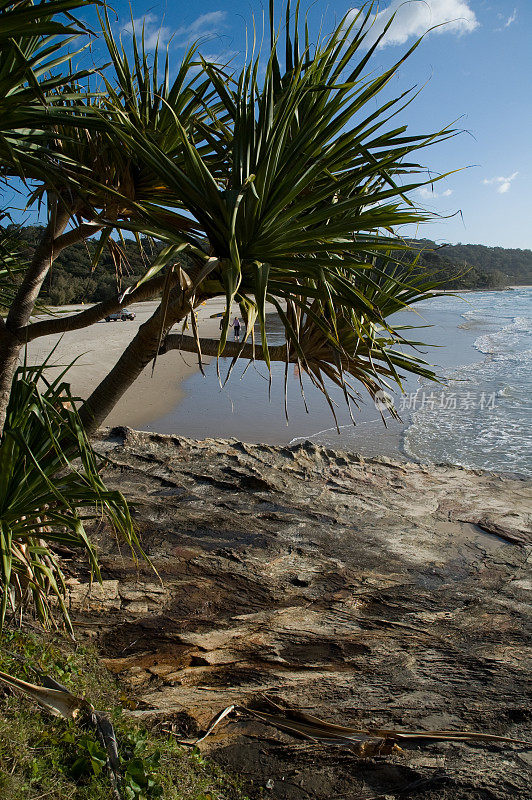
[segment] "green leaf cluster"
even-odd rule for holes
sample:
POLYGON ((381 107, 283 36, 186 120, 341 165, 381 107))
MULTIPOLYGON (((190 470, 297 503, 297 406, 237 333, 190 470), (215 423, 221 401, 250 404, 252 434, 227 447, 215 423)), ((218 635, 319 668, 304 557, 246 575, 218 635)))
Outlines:
MULTIPOLYGON (((387 321, 391 313, 435 294, 439 285, 430 274, 411 269, 417 258, 410 245, 395 234, 397 227, 429 219, 408 197, 427 182, 422 164, 416 160, 420 151, 457 133, 450 128, 431 134, 410 135, 396 119, 415 93, 406 91, 389 100, 380 98, 419 41, 387 71, 371 75, 367 67, 381 40, 367 45, 372 5, 364 7, 352 20, 342 19, 331 35, 312 43, 306 24, 302 35, 299 4, 293 13, 287 2, 283 49, 275 28, 274 4, 270 4, 271 51, 252 55, 237 72, 203 60, 200 85, 183 80, 175 93, 164 94, 168 114, 159 121, 160 105, 149 85, 146 49, 135 42, 133 63, 114 45, 108 24, 105 35, 117 74, 115 90, 108 82, 105 106, 115 140, 139 176, 150 175, 149 182, 131 175, 127 186, 135 186, 134 201, 114 216, 114 225, 154 237, 167 245, 141 281, 162 269, 184 250, 196 264, 196 277, 209 256, 216 264, 197 285, 197 302, 216 295, 225 296, 228 310, 237 301, 245 317, 258 321, 265 362, 269 364, 265 303, 273 304, 283 324, 287 343, 287 359, 297 358, 300 367, 328 397, 328 380, 344 388, 346 400, 355 399, 357 390, 349 381, 361 383, 372 395, 390 382, 401 386, 405 371, 435 378, 429 367, 410 355, 414 342, 387 321), (191 93, 202 110, 198 123, 197 109, 182 103, 191 93), (395 254, 399 250, 412 256, 406 265, 395 254)), ((229 313, 224 315, 219 354, 223 354, 229 326, 229 313)), ((182 64, 186 73, 194 64, 190 53, 182 64)))
MULTIPOLYGON (((0 635, 0 669, 29 681, 36 681, 35 668, 59 680, 72 691, 85 694, 98 708, 107 708, 116 731, 123 772, 122 795, 137 800, 161 796, 161 787, 167 800, 247 800, 239 781, 196 752, 178 745, 174 737, 138 724, 121 709, 129 704, 111 674, 105 670, 96 651, 89 646, 70 644, 57 634, 5 629, 0 635)), ((0 690, 0 795, 3 800, 37 800, 44 794, 51 800, 110 800, 112 790, 106 770, 100 770, 103 754, 101 746, 92 731, 50 716, 22 697, 0 690)))
POLYGON ((38 367, 23 366, 15 372, 4 430, 0 443, 0 628, 9 612, 13 614, 29 605, 42 624, 53 624, 57 607, 69 627, 70 621, 64 598, 66 588, 59 560, 53 548, 82 550, 88 557, 93 577, 100 578, 96 553, 88 537, 85 526, 88 520, 107 520, 113 530, 136 551, 140 549, 125 499, 119 492, 107 490, 100 476, 100 463, 85 434, 68 384, 64 380, 64 372, 51 382, 46 379, 46 363, 38 367))
POLYGON ((68 109, 51 109, 51 95, 60 91, 65 103, 70 103, 80 96, 75 83, 88 77, 88 71, 73 72, 69 63, 75 54, 68 48, 86 28, 69 12, 94 4, 93 0, 46 0, 36 3, 31 0, 0 0, 0 164, 3 169, 23 177, 27 175, 47 180, 59 175, 57 159, 50 145, 53 135, 52 125, 56 121, 64 121, 72 115, 68 109))
MULTIPOLYGON (((414 90, 388 94, 401 66, 419 46, 420 39, 388 69, 371 71, 373 58, 393 18, 376 41, 371 42, 372 2, 341 20, 330 35, 312 39, 298 3, 284 3, 284 24, 278 28, 273 1, 269 9, 270 45, 264 51, 254 45, 240 70, 203 60, 195 44, 185 54, 173 79, 167 53, 162 60, 158 45, 151 57, 142 32, 134 29, 130 47, 115 38, 106 7, 100 15, 101 38, 109 56, 109 67, 100 72, 98 92, 72 92, 73 85, 84 85, 79 75, 57 76, 57 84, 42 89, 49 116, 48 147, 57 167, 45 178, 32 197, 54 196, 70 212, 73 223, 101 233, 92 258, 95 265, 106 248, 118 252, 112 231, 126 231, 158 241, 162 247, 134 285, 138 285, 174 264, 184 251, 192 262, 188 272, 196 304, 212 296, 225 296, 227 305, 218 354, 226 345, 231 303, 238 302, 246 319, 258 322, 264 360, 269 364, 265 303, 274 305, 285 329, 288 360, 295 360, 327 398, 330 381, 343 388, 346 401, 356 400, 359 383, 372 395, 393 383, 401 387, 406 372, 436 378, 430 367, 411 355, 417 342, 388 319, 393 312, 431 296, 440 288, 432 275, 420 270, 418 254, 396 232, 401 226, 421 223, 431 218, 409 198, 417 188, 444 178, 429 179, 419 157, 421 151, 458 133, 449 127, 432 133, 411 134, 399 118, 416 94, 414 90)), ((53 0, 44 9, 53 14, 53 0)), ((247 326, 254 343, 254 325, 247 326)))

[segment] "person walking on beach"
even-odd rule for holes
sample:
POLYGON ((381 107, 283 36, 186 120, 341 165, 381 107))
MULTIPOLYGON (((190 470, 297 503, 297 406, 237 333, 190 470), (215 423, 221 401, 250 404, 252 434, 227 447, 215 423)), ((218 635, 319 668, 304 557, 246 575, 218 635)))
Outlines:
POLYGON ((235 340, 238 340, 240 336, 240 329, 241 325, 238 316, 235 316, 235 317, 232 324, 234 329, 234 336, 235 340))

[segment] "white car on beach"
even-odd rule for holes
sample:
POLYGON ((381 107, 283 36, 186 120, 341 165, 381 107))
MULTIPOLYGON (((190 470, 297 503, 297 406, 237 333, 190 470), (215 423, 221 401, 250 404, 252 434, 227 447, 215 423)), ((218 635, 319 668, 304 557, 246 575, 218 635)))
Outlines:
POLYGON ((121 321, 134 320, 136 317, 136 313, 126 308, 125 308, 120 311, 109 315, 105 319, 106 322, 117 321, 121 321))

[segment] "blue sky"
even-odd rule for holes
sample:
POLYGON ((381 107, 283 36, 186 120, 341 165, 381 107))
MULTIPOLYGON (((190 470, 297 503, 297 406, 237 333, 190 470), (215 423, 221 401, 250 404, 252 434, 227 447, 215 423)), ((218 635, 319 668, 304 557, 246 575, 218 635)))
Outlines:
MULTIPOLYGON (((441 242, 464 242, 525 248, 532 248, 532 157, 531 153, 532 111, 530 84, 532 73, 532 50, 529 45, 532 28, 532 0, 388 0, 379 4, 374 28, 378 30, 394 8, 399 12, 385 44, 375 56, 376 67, 393 61, 431 25, 447 22, 427 37, 405 65, 389 90, 401 90, 410 86, 427 84, 415 102, 401 116, 414 132, 431 132, 455 120, 467 132, 424 153, 423 160, 436 174, 458 168, 463 170, 436 184, 433 193, 424 191, 416 199, 433 212, 454 217, 424 226, 417 233, 441 242)), ((200 4, 175 0, 169 3, 156 0, 133 0, 132 9, 135 20, 145 20, 146 39, 153 42, 158 34, 169 46, 172 62, 177 63, 188 41, 202 37, 201 51, 208 57, 239 59, 244 50, 246 26, 249 31, 253 13, 261 26, 264 5, 254 0, 205 0, 200 4)), ((351 2, 318 0, 311 5, 309 15, 311 31, 316 33, 321 23, 324 33, 355 4, 351 2)), ((129 2, 118 0, 112 4, 118 15, 117 28, 127 33, 129 2)))
MULTIPOLYGON (((392 9, 399 8, 387 42, 375 59, 382 64, 394 59, 432 24, 447 23, 428 35, 396 78, 397 88, 427 84, 419 97, 403 114, 413 131, 433 131, 454 120, 467 132, 425 153, 425 164, 438 173, 464 168, 416 198, 430 210, 454 217, 424 226, 418 233, 441 242, 465 242, 525 248, 532 248, 532 105, 530 101, 532 8, 530 0, 433 0, 406 2, 381 2, 374 29, 382 25, 392 9)), ((263 6, 254 0, 205 0, 199 5, 179 0, 170 3, 133 0, 133 17, 146 20, 146 34, 169 41, 171 56, 178 59, 189 39, 203 37, 202 50, 207 56, 238 59, 245 46, 245 30, 250 28, 252 13, 261 22, 263 6)), ((335 20, 355 6, 351 2, 316 2, 310 9, 311 30, 329 30, 335 20)), ((124 25, 128 24, 129 4, 123 1, 113 5, 124 25)))

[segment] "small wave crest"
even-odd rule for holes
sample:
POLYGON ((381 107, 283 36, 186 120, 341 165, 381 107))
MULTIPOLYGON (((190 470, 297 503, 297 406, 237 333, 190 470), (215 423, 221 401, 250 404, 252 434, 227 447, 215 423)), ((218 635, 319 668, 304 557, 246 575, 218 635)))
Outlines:
POLYGON ((417 408, 411 418, 411 425, 404 431, 402 446, 406 455, 418 461, 455 463, 467 467, 532 474, 532 430, 530 423, 532 408, 532 389, 530 382, 532 355, 532 323, 530 289, 487 295, 478 294, 473 298, 474 306, 462 312, 462 327, 479 331, 473 347, 485 356, 481 361, 455 368, 448 375, 447 392, 456 396, 455 403, 446 405, 436 413, 428 407, 417 408))
POLYGON ((351 423, 346 425, 342 425, 338 427, 334 426, 307 435, 295 437, 290 440, 288 444, 291 445, 309 440, 310 441, 317 439, 320 436, 331 433, 336 433, 339 431, 352 429, 361 425, 381 423, 381 418, 362 421, 356 423, 356 426, 351 423))
POLYGON ((522 316, 516 316, 512 322, 504 326, 493 332, 486 333, 476 339, 473 344, 476 349, 486 355, 500 355, 511 358, 516 355, 516 351, 520 351, 523 356, 528 352, 527 345, 532 334, 532 319, 522 316), (525 348, 521 351, 521 346, 525 348))

